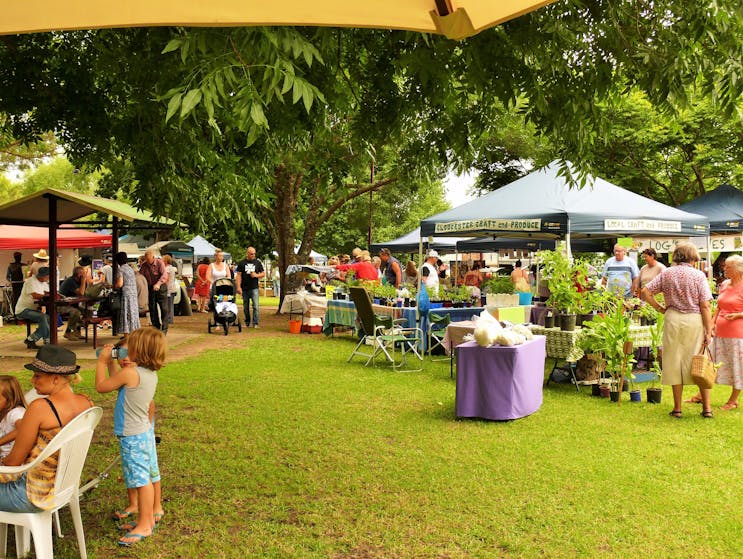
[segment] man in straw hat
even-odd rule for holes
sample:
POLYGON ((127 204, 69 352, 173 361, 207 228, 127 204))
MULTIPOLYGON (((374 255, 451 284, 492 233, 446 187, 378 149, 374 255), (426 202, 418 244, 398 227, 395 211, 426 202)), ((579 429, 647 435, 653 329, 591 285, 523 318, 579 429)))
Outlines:
POLYGON ((35 302, 45 296, 49 291, 49 268, 45 266, 38 269, 35 276, 26 279, 16 306, 15 311, 17 317, 23 320, 34 323, 38 323, 38 327, 24 342, 29 349, 36 349, 36 343, 39 339, 43 339, 45 343, 49 343, 50 332, 48 318, 46 314, 40 311, 35 302))
POLYGON ((44 266, 48 266, 49 258, 46 249, 40 249, 38 252, 33 254, 34 260, 29 267, 28 277, 33 277, 37 275, 38 269, 44 266))

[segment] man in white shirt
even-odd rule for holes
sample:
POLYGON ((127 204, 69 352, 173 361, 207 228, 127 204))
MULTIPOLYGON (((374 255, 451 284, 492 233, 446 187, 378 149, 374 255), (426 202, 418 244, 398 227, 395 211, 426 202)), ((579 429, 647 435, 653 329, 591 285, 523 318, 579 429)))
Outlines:
POLYGON ((427 254, 426 261, 421 268, 422 283, 427 287, 438 291, 439 285, 439 272, 436 264, 439 257, 438 252, 434 250, 430 250, 427 254))
POLYGON ((34 323, 38 323, 38 327, 24 342, 29 349, 37 349, 36 343, 39 339, 43 339, 45 343, 49 343, 50 331, 48 317, 45 313, 41 312, 35 302, 49 293, 49 268, 45 266, 38 268, 35 276, 31 276, 25 280, 15 311, 17 317, 23 320, 34 323))

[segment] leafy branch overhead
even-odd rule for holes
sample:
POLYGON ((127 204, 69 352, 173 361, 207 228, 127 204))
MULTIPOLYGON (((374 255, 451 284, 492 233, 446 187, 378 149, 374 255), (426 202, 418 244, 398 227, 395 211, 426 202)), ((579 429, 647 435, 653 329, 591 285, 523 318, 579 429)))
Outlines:
POLYGON ((315 102, 325 103, 323 92, 301 75, 301 62, 309 69, 315 63, 322 64, 323 60, 317 48, 293 28, 257 29, 245 33, 228 33, 200 30, 170 40, 161 53, 179 53, 181 63, 188 65, 193 59, 197 59, 183 85, 171 89, 160 98, 167 102, 166 122, 177 115, 181 120, 200 108, 206 112, 207 122, 217 133, 221 131, 215 112, 227 99, 239 129, 247 134, 247 145, 252 145, 262 133, 270 129, 264 108, 274 102, 285 103, 290 96, 292 104, 302 103, 306 112, 310 112, 315 102), (214 37, 225 48, 219 56, 210 57, 214 37))

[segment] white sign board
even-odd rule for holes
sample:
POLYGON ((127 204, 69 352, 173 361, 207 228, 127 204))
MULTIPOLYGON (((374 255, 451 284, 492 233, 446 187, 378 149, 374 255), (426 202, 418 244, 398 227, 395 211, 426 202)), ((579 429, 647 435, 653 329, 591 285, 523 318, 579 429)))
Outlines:
POLYGON ((677 221, 668 221, 644 219, 606 219, 604 222, 604 231, 640 231, 677 232, 681 232, 681 223, 677 221))
POLYGON ((492 219, 487 218, 481 219, 457 221, 435 224, 435 234, 469 231, 527 231, 532 232, 541 230, 541 219, 492 219))
MULTIPOLYGON (((637 250, 640 253, 647 248, 653 248, 658 253, 671 253, 679 242, 686 241, 692 242, 701 252, 706 252, 707 248, 707 237, 686 237, 664 238, 659 237, 649 238, 641 238, 633 237, 633 250, 637 250)), ((743 251, 743 237, 739 234, 733 235, 715 235, 710 237, 710 247, 713 252, 730 252, 743 251)))

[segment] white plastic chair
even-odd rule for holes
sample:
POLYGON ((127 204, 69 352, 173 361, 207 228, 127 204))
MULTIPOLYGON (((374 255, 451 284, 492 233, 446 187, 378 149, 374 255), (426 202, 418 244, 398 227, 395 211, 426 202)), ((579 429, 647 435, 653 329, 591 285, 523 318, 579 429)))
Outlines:
POLYGON ((0 512, 0 557, 6 557, 8 523, 15 526, 17 557, 25 557, 30 551, 30 537, 32 535, 37 559, 53 559, 52 528, 52 515, 66 505, 70 506, 81 558, 86 559, 87 555, 79 502, 79 488, 82 471, 94 431, 102 416, 102 408, 94 407, 77 416, 58 433, 36 459, 30 463, 20 466, 0 466, 0 473, 27 473, 55 452, 60 451, 55 483, 52 509, 29 513, 0 512))

